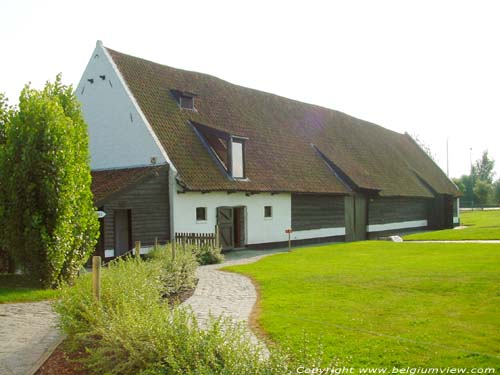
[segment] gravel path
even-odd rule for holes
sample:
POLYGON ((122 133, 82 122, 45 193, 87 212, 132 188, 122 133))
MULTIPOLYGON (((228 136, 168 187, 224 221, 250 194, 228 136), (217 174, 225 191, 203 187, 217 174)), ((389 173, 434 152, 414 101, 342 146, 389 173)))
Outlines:
POLYGON ((57 321, 57 316, 53 310, 50 302, 26 303, 0 304, 0 374, 5 375, 23 375, 30 374, 34 367, 47 353, 47 351, 60 341, 61 336, 56 327, 57 321))
POLYGON ((257 299, 257 293, 254 286, 249 278, 238 274, 228 272, 220 271, 221 267, 251 263, 255 262, 264 257, 282 251, 281 249, 276 251, 239 251, 227 254, 226 259, 222 264, 202 266, 197 269, 198 284, 194 293, 189 299, 184 302, 184 305, 191 307, 198 319, 202 324, 206 322, 210 315, 230 317, 239 322, 248 323, 250 314, 257 299))

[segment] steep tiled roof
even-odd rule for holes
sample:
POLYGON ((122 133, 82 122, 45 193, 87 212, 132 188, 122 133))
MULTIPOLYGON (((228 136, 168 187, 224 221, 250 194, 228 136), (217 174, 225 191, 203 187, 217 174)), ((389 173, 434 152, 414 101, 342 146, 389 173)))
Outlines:
POLYGON ((143 179, 151 176, 161 168, 166 168, 161 166, 154 166, 150 167, 131 168, 121 169, 116 169, 96 171, 92 171, 92 184, 91 188, 94 195, 94 200, 96 204, 101 204, 108 198, 112 196, 116 193, 120 192, 132 186, 143 179))
POLYGON ((319 155, 318 150, 353 181, 359 188, 376 190, 385 196, 412 196, 431 197, 431 193, 419 179, 417 175, 432 187, 436 192, 457 195, 458 191, 441 170, 409 137, 336 111, 232 84, 209 75, 176 69, 107 49, 129 88, 177 170, 188 190, 237 190, 345 194, 348 190, 332 171, 325 160, 319 155), (228 178, 217 165, 194 131, 189 121, 200 123, 232 134, 248 137, 246 153, 246 174, 249 181, 234 181, 228 178), (171 94, 171 90, 196 93, 196 111, 181 110, 171 94))

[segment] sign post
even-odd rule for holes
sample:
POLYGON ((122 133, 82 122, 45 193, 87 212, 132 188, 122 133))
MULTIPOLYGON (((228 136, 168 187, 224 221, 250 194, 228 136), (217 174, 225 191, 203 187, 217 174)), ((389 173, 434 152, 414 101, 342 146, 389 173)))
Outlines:
POLYGON ((286 229, 285 232, 287 235, 288 233, 288 251, 291 252, 291 233, 293 232, 291 228, 290 229, 286 229))

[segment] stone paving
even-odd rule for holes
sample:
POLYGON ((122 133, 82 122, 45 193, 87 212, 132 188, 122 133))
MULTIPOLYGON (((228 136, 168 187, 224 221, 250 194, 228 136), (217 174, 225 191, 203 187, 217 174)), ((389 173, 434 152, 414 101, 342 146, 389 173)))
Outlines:
POLYGON ((204 324, 211 315, 216 317, 221 316, 229 317, 238 322, 242 322, 248 324, 250 314, 257 299, 257 293, 254 286, 249 278, 238 274, 218 270, 224 266, 245 264, 255 262, 268 255, 275 254, 284 250, 266 251, 260 251, 250 250, 248 251, 235 251, 226 255, 226 259, 222 264, 202 266, 197 269, 198 284, 194 293, 189 299, 184 302, 184 305, 191 307, 200 323, 204 324))
POLYGON ((23 375, 30 374, 34 365, 47 354, 47 351, 60 341, 61 335, 56 327, 57 321, 57 316, 53 310, 50 302, 24 303, 0 304, 0 375, 23 375))

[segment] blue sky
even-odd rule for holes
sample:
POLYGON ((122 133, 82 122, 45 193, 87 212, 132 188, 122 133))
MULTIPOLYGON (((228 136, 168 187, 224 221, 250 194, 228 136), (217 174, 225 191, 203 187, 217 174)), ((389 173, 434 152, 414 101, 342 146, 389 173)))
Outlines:
POLYGON ((494 1, 260 1, 78 1, 2 1, 0 16, 2 55, 0 62, 0 89, 15 103, 20 90, 29 80, 36 88, 62 71, 64 82, 77 84, 98 38, 108 47, 175 67, 212 74, 231 82, 339 110, 399 132, 415 134, 432 148, 441 167, 446 171, 446 140, 449 139, 450 176, 458 176, 469 171, 470 148, 474 160, 487 148, 497 161, 496 172, 500 178, 500 21, 500 6, 494 1))

